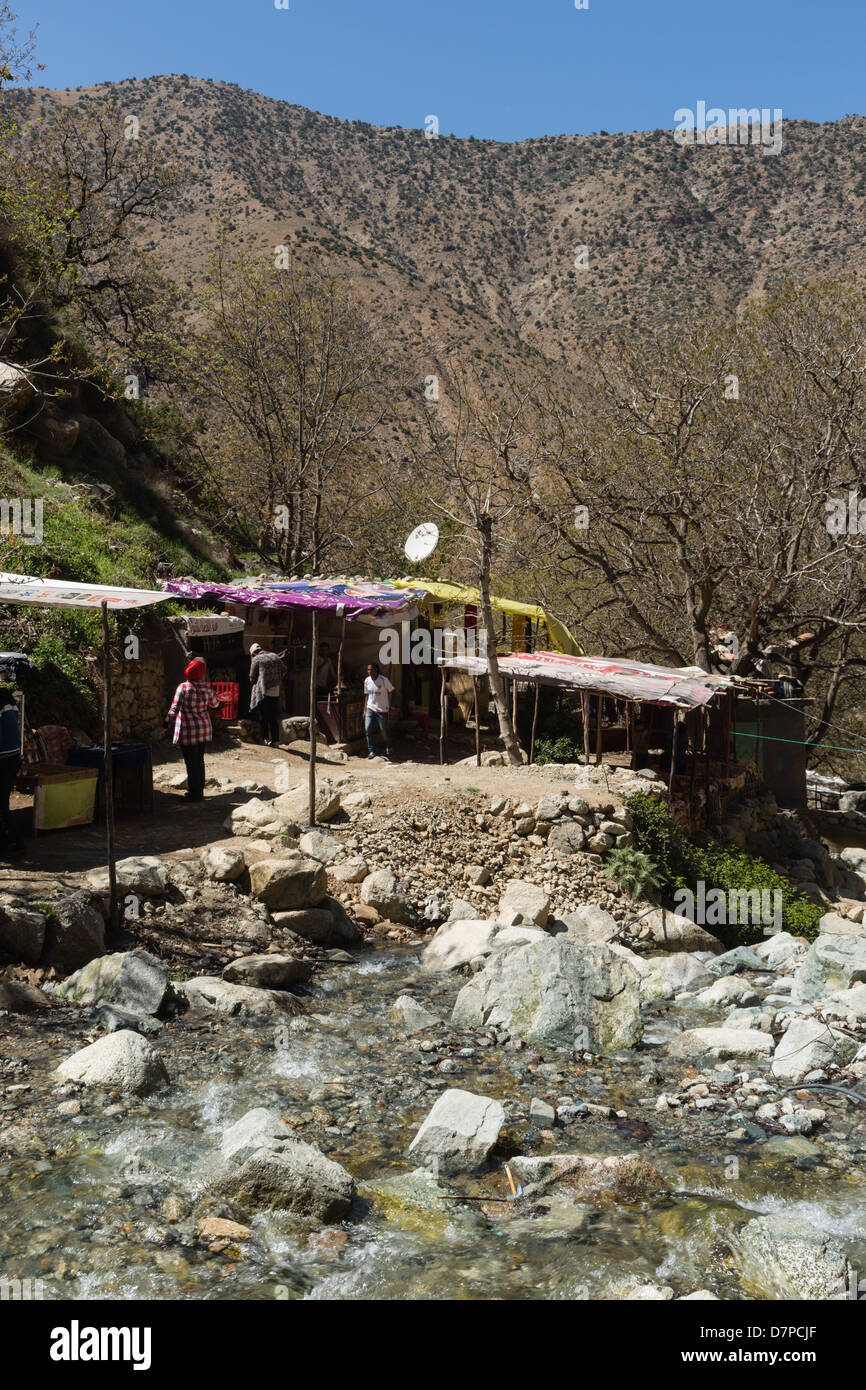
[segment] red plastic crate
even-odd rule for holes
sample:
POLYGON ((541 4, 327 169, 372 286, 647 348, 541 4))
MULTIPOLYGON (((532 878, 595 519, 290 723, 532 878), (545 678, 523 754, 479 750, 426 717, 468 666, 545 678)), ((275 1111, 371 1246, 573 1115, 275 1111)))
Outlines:
POLYGON ((237 683, 227 682, 213 682, 210 687, 222 703, 220 718, 224 721, 229 721, 237 718, 239 697, 239 687, 237 683))

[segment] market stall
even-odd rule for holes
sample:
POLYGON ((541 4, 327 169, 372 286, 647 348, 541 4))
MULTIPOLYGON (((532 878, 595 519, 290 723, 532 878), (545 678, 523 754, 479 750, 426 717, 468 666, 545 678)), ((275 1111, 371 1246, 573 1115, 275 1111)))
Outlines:
MULTIPOLYGON (((104 719, 103 730, 102 761, 105 807, 107 865, 109 874, 110 922, 117 925, 117 890, 114 847, 115 815, 113 754, 109 611, 138 609, 167 600, 166 593, 113 586, 90 585, 0 572, 0 603, 41 607, 98 609, 101 615, 103 644, 104 719)), ((99 778, 99 767, 71 769, 76 775, 70 777, 64 766, 56 776, 75 783, 92 782, 94 795, 99 778)))

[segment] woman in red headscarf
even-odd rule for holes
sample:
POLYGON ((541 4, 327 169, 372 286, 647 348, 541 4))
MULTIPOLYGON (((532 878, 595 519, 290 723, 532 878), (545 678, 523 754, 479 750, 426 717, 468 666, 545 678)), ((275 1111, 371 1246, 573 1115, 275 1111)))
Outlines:
POLYGON ((206 668, 203 660, 195 659, 188 664, 184 673, 186 678, 177 688, 165 721, 166 728, 174 718, 173 744, 180 744, 186 766, 188 783, 187 800, 198 802, 203 800, 205 776, 204 745, 211 741, 213 733, 209 710, 219 708, 220 700, 205 682, 206 668))

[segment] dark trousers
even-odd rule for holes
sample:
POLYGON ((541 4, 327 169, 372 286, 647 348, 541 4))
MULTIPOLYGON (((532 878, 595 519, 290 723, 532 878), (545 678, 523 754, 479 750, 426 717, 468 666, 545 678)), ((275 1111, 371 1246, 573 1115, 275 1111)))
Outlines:
POLYGON ((201 743, 181 744, 187 774, 189 799, 198 801, 203 798, 205 775, 205 745, 201 743))
POLYGON ((14 780, 21 765, 21 756, 17 753, 10 757, 0 757, 0 844, 20 844, 20 838, 13 826, 9 803, 14 780))
POLYGON ((259 724, 262 738, 278 744, 280 738, 280 722, 279 718, 280 700, 279 695, 273 696, 265 695, 256 707, 255 714, 259 724))

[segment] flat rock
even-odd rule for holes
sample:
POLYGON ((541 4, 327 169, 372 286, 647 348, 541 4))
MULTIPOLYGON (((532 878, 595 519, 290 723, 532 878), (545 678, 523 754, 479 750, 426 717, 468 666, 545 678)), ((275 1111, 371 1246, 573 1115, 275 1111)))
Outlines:
POLYGON ((505 926, 520 925, 537 926, 543 928, 547 923, 550 907, 550 899, 548 894, 536 884, 522 880, 510 880, 501 899, 497 915, 500 922, 505 926))
POLYGON ((711 951, 715 956, 725 951, 722 943, 708 931, 687 918, 662 908, 651 910, 630 924, 630 931, 641 940, 654 943, 662 949, 673 952, 711 951))
POLYGON ((731 1029, 723 1027, 708 1027, 686 1030, 673 1039, 668 1046, 668 1055, 680 1058, 689 1058, 708 1053, 720 1060, 742 1058, 754 1058, 767 1057, 773 1053, 774 1043, 772 1035, 753 1029, 731 1029))
POLYGON ((206 849, 202 856, 202 864, 205 874, 214 881, 226 883, 235 881, 244 873, 246 866, 244 856, 240 851, 234 849, 211 846, 206 849))
POLYGON ((176 982, 175 988, 184 995, 193 1011, 213 1016, 263 1018, 293 1015, 303 1012, 303 1002, 291 993, 269 989, 264 989, 233 983, 215 976, 201 976, 182 982, 176 982))
POLYGON ((291 956, 272 953, 266 953, 235 959, 223 969, 222 978, 230 983, 245 985, 255 988, 273 990, 286 990, 297 984, 306 982, 311 978, 313 967, 311 962, 299 960, 291 956))

